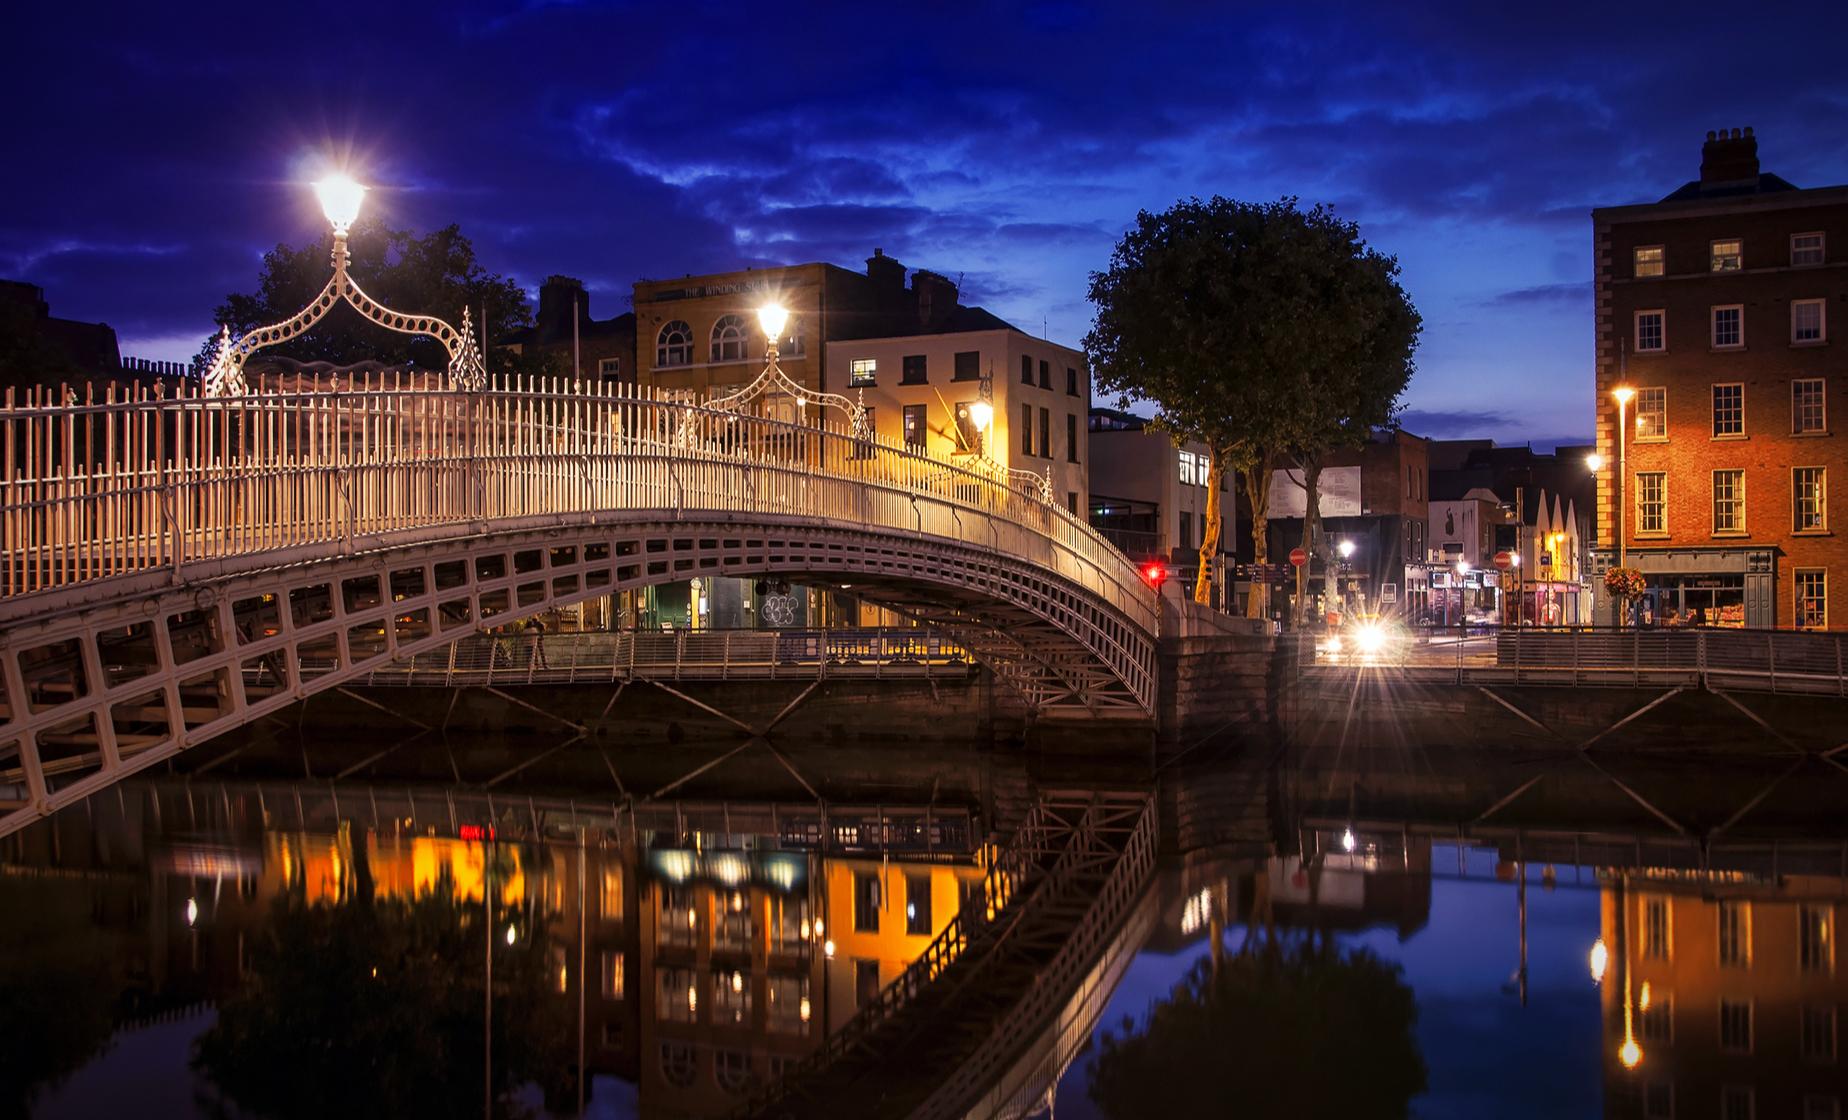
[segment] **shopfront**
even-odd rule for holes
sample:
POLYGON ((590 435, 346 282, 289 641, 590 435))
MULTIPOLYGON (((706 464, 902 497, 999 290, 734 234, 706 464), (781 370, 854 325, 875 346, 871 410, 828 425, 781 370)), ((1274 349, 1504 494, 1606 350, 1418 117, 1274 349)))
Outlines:
POLYGON ((1628 562, 1644 574, 1647 588, 1638 606, 1639 622, 1644 625, 1738 628, 1769 628, 1775 626, 1774 558, 1770 550, 1693 550, 1629 551, 1628 562))

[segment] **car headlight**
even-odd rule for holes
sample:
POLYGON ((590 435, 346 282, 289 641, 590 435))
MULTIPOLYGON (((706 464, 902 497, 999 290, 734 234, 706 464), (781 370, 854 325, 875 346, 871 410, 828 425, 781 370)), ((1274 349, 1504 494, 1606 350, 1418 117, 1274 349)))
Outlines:
POLYGON ((1368 654, 1378 653, 1386 643, 1387 636, 1383 628, 1377 624, 1366 624, 1356 629, 1355 639, 1357 646, 1361 652, 1368 654))

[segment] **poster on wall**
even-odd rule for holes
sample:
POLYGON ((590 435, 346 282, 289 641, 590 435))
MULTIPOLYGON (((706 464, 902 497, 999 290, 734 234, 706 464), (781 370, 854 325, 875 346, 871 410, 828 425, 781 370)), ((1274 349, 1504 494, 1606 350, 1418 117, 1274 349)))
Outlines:
MULTIPOLYGON (((1361 516, 1361 468, 1357 466, 1324 468, 1318 480, 1319 508, 1322 518, 1361 516)), ((1272 473, 1269 501, 1269 517, 1274 519, 1301 518, 1305 516, 1307 504, 1302 472, 1294 470, 1277 470, 1272 473)))

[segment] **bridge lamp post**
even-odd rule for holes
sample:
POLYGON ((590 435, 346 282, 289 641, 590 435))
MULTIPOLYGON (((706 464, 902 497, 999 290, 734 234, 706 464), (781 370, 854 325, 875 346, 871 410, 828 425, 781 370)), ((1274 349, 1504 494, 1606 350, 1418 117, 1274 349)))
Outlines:
MULTIPOLYGON (((1619 409, 1619 422, 1617 426, 1618 448, 1615 475, 1614 525, 1616 534, 1618 568, 1625 567, 1627 558, 1624 507, 1627 431, 1627 405, 1636 393, 1630 386, 1617 386, 1610 392, 1619 409)), ((1621 625, 1625 615, 1622 602, 1615 602, 1614 606, 1621 625)))

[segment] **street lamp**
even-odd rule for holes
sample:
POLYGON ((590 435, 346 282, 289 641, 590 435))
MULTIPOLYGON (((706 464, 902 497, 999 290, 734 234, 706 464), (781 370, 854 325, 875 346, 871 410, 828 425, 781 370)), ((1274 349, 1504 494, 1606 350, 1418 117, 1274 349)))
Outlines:
POLYGON ((987 456, 987 434, 993 421, 993 406, 989 401, 978 399, 969 406, 969 417, 978 435, 979 451, 983 456, 987 456))
POLYGON ((789 313, 781 304, 773 302, 764 305, 757 311, 760 325, 766 337, 766 350, 767 356, 773 364, 778 351, 778 343, 787 324, 789 313))
POLYGON ((1337 551, 1344 560, 1351 557, 1356 549, 1356 544, 1351 540, 1345 539, 1340 541, 1337 547, 1337 551))
POLYGON ((364 292, 349 275, 348 233, 359 212, 367 189, 344 174, 333 175, 312 185, 333 234, 331 261, 333 274, 318 294, 301 310, 287 320, 254 329, 233 339, 229 325, 222 325, 215 356, 203 379, 206 396, 244 395, 248 390, 243 368, 255 351, 289 341, 303 334, 343 299, 375 325, 400 333, 431 337, 444 345, 449 357, 448 373, 451 384, 468 391, 478 391, 486 387, 487 373, 482 351, 476 343, 470 310, 465 304, 460 329, 435 316, 405 314, 386 307, 364 292))
MULTIPOLYGON (((1619 410, 1619 422, 1617 426, 1618 454, 1616 465, 1615 492, 1613 509, 1617 551, 1617 567, 1624 568, 1627 560, 1624 512, 1625 500, 1624 496, 1626 444, 1627 406, 1636 393, 1630 386, 1618 386, 1610 392, 1619 410)), ((1621 626, 1625 620, 1623 605, 1621 600, 1614 605, 1621 626)))

